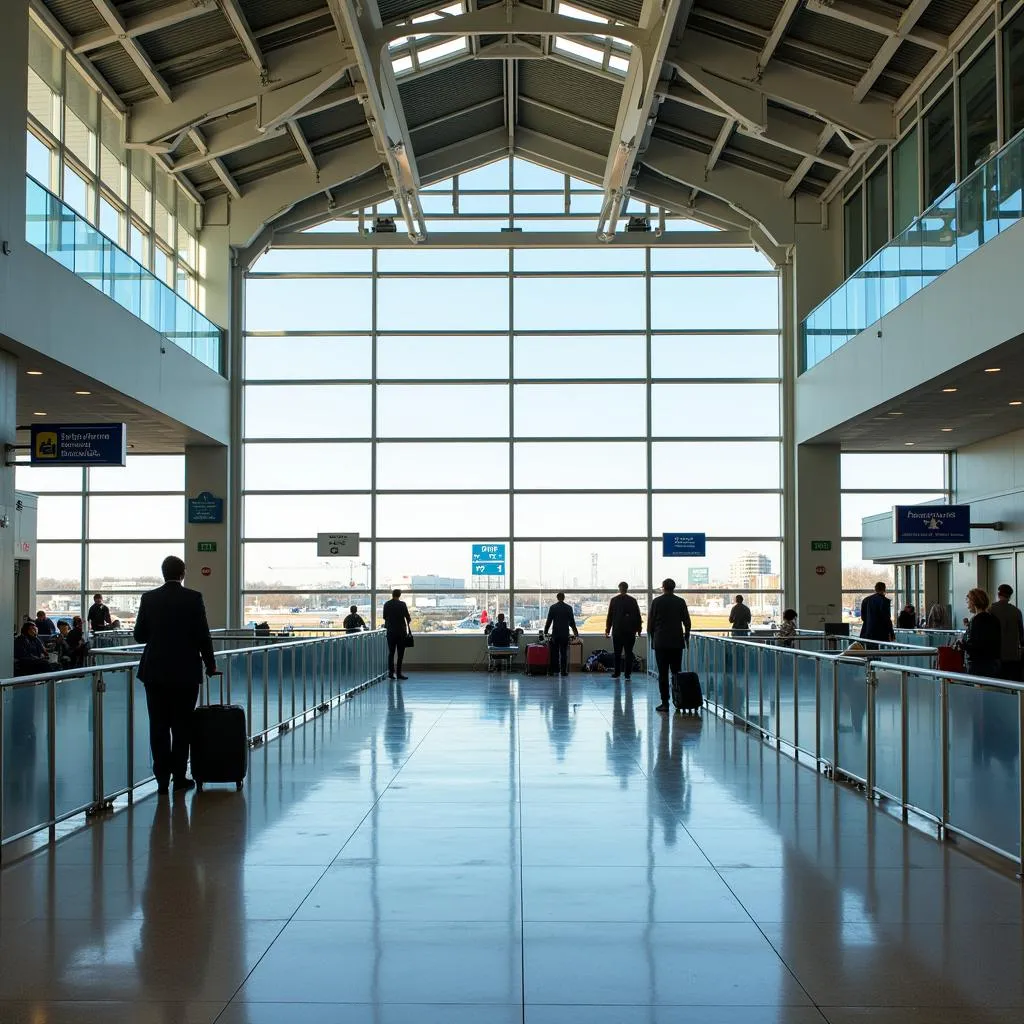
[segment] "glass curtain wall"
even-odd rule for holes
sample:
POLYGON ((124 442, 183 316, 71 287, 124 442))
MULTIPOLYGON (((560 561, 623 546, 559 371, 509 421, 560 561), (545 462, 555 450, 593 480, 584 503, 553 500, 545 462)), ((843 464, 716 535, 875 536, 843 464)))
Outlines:
MULTIPOLYGON (((17 465, 14 475, 17 489, 38 495, 36 574, 38 606, 61 618, 84 613, 95 592, 102 592, 114 617, 129 625, 134 619, 142 592, 160 584, 160 562, 170 553, 183 557, 185 512, 184 499, 184 456, 129 454, 126 467, 87 469, 17 465)), ((19 615, 34 614, 37 609, 18 609, 19 615)))
MULTIPOLYGON (((645 602, 650 582, 672 575, 706 625, 724 621, 732 592, 742 590, 763 619, 778 616, 781 582, 779 284, 776 272, 750 248, 646 248, 641 234, 635 247, 541 248, 373 248, 372 238, 350 248, 270 250, 246 281, 244 436, 243 584, 246 620, 298 625, 337 622, 351 604, 369 621, 395 586, 406 592, 418 630, 479 629, 483 615, 512 610, 516 623, 534 629, 560 588, 574 604, 584 629, 603 631, 605 604, 621 579, 645 602), (706 559, 662 558, 662 532, 706 532, 706 559), (351 531, 362 535, 359 557, 327 560, 316 557, 316 534, 351 531), (500 576, 473 569, 473 544, 505 545, 500 576)), ((505 160, 424 190, 423 201, 431 231, 595 231, 601 191, 526 162, 505 160)), ((357 232, 395 213, 390 203, 325 224, 322 231, 357 232)), ((667 230, 702 227, 669 219, 667 230)), ((632 203, 629 215, 658 214, 632 203)))
MULTIPOLYGON (((947 456, 941 453, 851 453, 841 454, 841 501, 842 573, 844 621, 858 623, 861 599, 871 593, 876 582, 883 580, 891 589, 899 583, 901 590, 907 582, 905 575, 897 579, 892 565, 876 564, 862 557, 862 519, 891 511, 893 505, 913 505, 935 500, 948 502, 949 494, 946 473, 947 456)), ((893 598, 895 615, 897 600, 906 600, 908 594, 901 592, 893 598)))

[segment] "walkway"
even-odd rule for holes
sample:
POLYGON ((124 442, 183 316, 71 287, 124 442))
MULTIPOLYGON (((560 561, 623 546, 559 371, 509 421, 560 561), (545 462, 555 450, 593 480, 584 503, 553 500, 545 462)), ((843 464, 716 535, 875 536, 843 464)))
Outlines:
POLYGON ((230 788, 165 801, 153 797, 0 874, 0 1020, 7 1024, 488 1024, 853 1024, 994 1024, 1024 1019, 1024 915, 1019 885, 875 811, 854 793, 831 784, 711 715, 701 721, 656 716, 646 678, 622 689, 606 678, 558 681, 433 675, 412 679, 399 690, 380 684, 317 722, 255 752, 248 788, 239 796, 230 788))

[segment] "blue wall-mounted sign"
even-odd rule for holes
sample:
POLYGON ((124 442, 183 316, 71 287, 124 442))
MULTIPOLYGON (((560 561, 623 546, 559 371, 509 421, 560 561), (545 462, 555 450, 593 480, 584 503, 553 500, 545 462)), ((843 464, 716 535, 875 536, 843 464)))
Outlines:
POLYGON ((706 535, 702 533, 663 533, 663 557, 706 557, 706 535))
POLYGON ((187 500, 187 523, 192 524, 218 524, 223 522, 224 516, 224 499, 214 496, 211 492, 204 491, 195 497, 187 500))
POLYGON ((476 576, 489 575, 505 575, 506 544, 500 543, 482 543, 472 545, 472 575, 476 576))
POLYGON ((940 543, 945 544, 970 543, 970 505, 921 505, 917 506, 893 506, 893 543, 940 543))
POLYGON ((31 425, 31 464, 35 466, 126 466, 127 434, 125 424, 115 424, 31 425))

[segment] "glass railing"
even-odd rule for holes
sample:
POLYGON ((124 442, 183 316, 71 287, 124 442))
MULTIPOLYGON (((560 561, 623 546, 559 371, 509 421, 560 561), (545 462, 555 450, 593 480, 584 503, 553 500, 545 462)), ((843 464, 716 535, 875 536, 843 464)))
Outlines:
POLYGON ((222 373, 222 330, 87 221, 31 177, 27 175, 26 241, 77 275, 158 332, 169 342, 182 349, 218 373, 222 373))
POLYGON ((802 370, 810 369, 992 239, 1022 219, 1022 195, 1024 191, 1024 132, 1020 132, 999 152, 943 196, 887 245, 877 252, 806 318, 802 325, 802 370))
MULTIPOLYGON (((53 841, 62 822, 109 808, 113 801, 152 780, 145 688, 137 676, 138 658, 133 655, 116 662, 75 670, 0 680, 0 843, 7 844, 48 831, 53 841)), ((205 682, 199 703, 236 703, 245 708, 250 743, 256 745, 331 708, 385 676, 387 648, 383 630, 216 651, 221 675, 205 682)))
MULTIPOLYGON (((708 709, 757 731, 779 750, 826 770, 832 778, 858 782, 869 800, 885 801, 906 819, 929 823, 939 835, 958 835, 1020 866, 1024 831, 1024 774, 1021 755, 1024 732, 1024 684, 934 669, 936 647, 910 645, 900 653, 895 649, 831 654, 692 633, 683 668, 699 673, 708 709)), ((650 657, 648 671, 656 672, 656 658, 650 657)))

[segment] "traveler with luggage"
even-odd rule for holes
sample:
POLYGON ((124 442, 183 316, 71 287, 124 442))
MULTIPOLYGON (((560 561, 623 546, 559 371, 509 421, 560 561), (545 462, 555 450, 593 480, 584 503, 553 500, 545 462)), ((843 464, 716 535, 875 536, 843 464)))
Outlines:
POLYGON ((570 631, 577 639, 579 635, 572 607, 565 602, 565 594, 559 591, 556 595, 556 602, 550 606, 543 633, 551 636, 551 664, 557 676, 569 676, 569 643, 570 631))
POLYGON ((745 605, 742 595, 736 595, 734 603, 730 611, 729 618, 733 636, 749 636, 752 616, 749 606, 745 605))
POLYGON ((1001 631, 1000 677, 1010 681, 1021 682, 1021 653, 1024 648, 1024 623, 1020 609, 1010 602, 1014 590, 1009 584, 1001 584, 997 590, 997 600, 991 604, 989 611, 1000 622, 1001 631))
POLYGON ((973 618, 968 620, 962 644, 965 657, 965 667, 968 674, 998 678, 1000 673, 1000 656, 1002 648, 1002 632, 998 618, 989 611, 990 600, 986 592, 980 588, 972 588, 967 595, 967 607, 973 618))
POLYGON ((634 660, 634 648, 637 637, 642 633, 642 619, 638 603, 628 592, 628 585, 625 581, 618 584, 619 594, 611 599, 607 614, 605 635, 612 638, 614 657, 614 670, 611 678, 618 680, 624 663, 626 680, 630 681, 634 660))
POLYGON ((404 680, 408 678, 402 672, 405 649, 410 646, 411 630, 411 618, 406 603, 400 600, 402 593, 400 589, 394 589, 390 600, 383 605, 382 618, 386 633, 388 652, 388 678, 404 680))
POLYGON ((142 595, 134 629, 134 640, 145 645, 137 673, 139 680, 145 684, 154 772, 160 794, 167 794, 172 779, 176 791, 188 791, 197 784, 186 775, 194 723, 193 719, 205 668, 207 676, 219 676, 202 593, 183 586, 186 570, 184 562, 176 556, 168 556, 160 566, 165 585, 142 595))
POLYGON ((661 713, 669 713, 670 685, 670 673, 676 677, 681 671, 683 649, 688 646, 691 629, 691 620, 685 600, 675 594, 676 585, 674 579, 668 578, 662 582, 662 594, 651 602, 648 619, 648 635, 656 656, 661 704, 655 709, 661 713))

